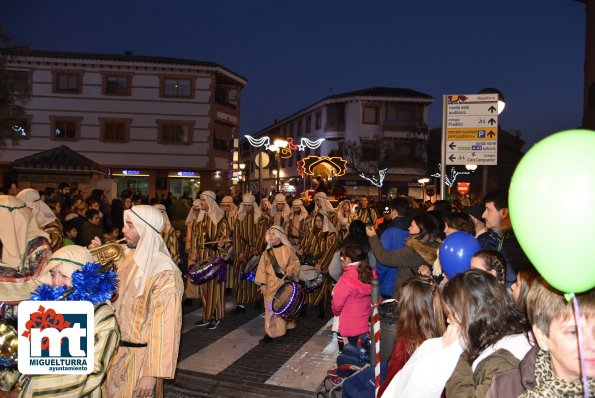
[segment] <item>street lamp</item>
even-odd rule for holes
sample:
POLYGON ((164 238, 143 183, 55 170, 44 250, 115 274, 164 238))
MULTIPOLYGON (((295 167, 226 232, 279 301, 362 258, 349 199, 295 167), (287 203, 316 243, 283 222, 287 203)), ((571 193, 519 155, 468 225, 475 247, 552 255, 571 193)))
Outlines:
POLYGON ((474 171, 476 170, 478 166, 477 165, 469 164, 470 165, 465 165, 465 168, 470 171, 474 171))
MULTIPOLYGON (((244 178, 245 174, 244 171, 246 167, 246 164, 244 163, 239 164, 239 165, 241 176, 241 184, 242 194, 243 194, 245 190, 244 183, 244 178)), ((248 172, 248 177, 249 175, 249 170, 248 172)))
POLYGON ((429 182, 430 180, 429 178, 426 177, 418 179, 418 183, 422 184, 422 202, 425 203, 425 184, 429 182))

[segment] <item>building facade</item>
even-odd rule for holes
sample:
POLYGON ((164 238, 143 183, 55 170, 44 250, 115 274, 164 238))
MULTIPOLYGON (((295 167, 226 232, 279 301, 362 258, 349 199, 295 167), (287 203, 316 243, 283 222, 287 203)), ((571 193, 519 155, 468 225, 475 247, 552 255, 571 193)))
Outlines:
POLYGON ((247 139, 242 140, 240 148, 241 161, 247 165, 245 173, 251 183, 252 190, 256 190, 259 178, 258 153, 264 151, 271 157, 271 162, 263 170, 263 188, 269 191, 276 188, 277 182, 283 191, 300 193, 305 189, 314 188, 316 176, 302 176, 298 171, 299 161, 311 156, 343 157, 347 161, 348 173, 338 178, 331 174, 333 187, 343 187, 349 195, 367 194, 377 196, 380 191, 379 187, 358 175, 355 165, 374 171, 367 176, 372 177, 381 169, 387 169, 381 189, 382 194, 408 194, 409 187, 418 187, 417 179, 424 176, 427 168, 428 108, 434 98, 430 96, 410 89, 383 87, 374 87, 366 89, 329 96, 251 135, 256 138, 269 137, 270 144, 277 138, 289 140, 297 145, 291 157, 283 158, 276 152, 265 151, 265 147, 253 147, 247 139), (324 138, 319 148, 309 148, 307 144, 299 147, 306 139, 312 142, 324 138))
MULTIPOLYGON (((131 188, 145 195, 154 196, 172 191, 176 197, 186 193, 192 194, 200 189, 228 190, 227 174, 233 170, 231 153, 237 148, 240 116, 240 95, 247 82, 245 78, 218 64, 193 60, 133 55, 130 51, 123 54, 96 54, 43 51, 19 51, 7 49, 1 52, 7 59, 6 67, 19 81, 25 81, 31 86, 31 98, 26 106, 28 118, 14 128, 20 139, 1 150, 0 167, 4 181, 20 178, 17 171, 10 169, 14 161, 48 149, 64 145, 95 162, 105 170, 107 177, 118 181, 118 189, 131 188)), ((20 187, 41 185, 29 174, 28 181, 19 181, 20 187)))
POLYGON ((584 71, 584 103, 582 127, 586 129, 595 130, 595 0, 578 0, 585 4, 586 16, 585 54, 584 71))

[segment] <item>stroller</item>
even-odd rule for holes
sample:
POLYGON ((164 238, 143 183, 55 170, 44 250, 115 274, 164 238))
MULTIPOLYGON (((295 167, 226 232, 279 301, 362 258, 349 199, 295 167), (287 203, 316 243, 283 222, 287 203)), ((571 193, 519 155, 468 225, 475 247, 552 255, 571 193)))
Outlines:
POLYGON ((346 344, 343 349, 339 354, 337 358, 337 366, 332 368, 327 371, 327 375, 323 381, 324 391, 317 392, 317 398, 335 398, 338 391, 342 389, 343 382, 347 379, 359 373, 370 366, 370 349, 371 341, 368 334, 359 336, 356 345, 346 344))

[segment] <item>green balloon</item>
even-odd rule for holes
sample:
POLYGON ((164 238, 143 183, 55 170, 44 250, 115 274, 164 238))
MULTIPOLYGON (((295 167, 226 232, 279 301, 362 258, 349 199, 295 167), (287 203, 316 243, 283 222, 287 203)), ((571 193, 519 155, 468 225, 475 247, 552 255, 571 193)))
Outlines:
POLYGON ((551 135, 534 145, 524 156, 516 168, 511 181, 509 196, 509 211, 515 234, 522 248, 541 275, 555 288, 566 293, 579 293, 595 288, 595 242, 592 237, 595 223, 595 131, 585 130, 568 130, 551 135))

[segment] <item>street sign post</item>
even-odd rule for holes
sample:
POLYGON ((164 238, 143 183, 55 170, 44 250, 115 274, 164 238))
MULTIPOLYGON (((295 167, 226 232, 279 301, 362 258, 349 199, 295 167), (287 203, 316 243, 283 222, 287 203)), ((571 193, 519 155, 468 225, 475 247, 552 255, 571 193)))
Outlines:
POLYGON ((498 120, 498 94, 476 94, 472 95, 446 95, 446 149, 446 165, 466 165, 471 164, 484 166, 497 164, 498 120))

